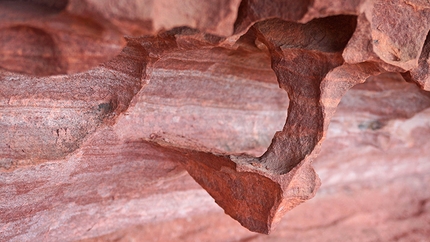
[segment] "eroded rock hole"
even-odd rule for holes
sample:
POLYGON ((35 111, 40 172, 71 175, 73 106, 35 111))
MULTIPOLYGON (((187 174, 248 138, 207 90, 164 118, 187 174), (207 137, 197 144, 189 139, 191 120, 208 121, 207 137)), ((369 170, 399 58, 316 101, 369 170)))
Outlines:
POLYGON ((55 43, 51 36, 41 29, 24 26, 16 26, 4 29, 0 29, 0 41, 2 44, 0 47, 0 53, 3 53, 0 57, 0 67, 11 71, 24 72, 24 73, 37 75, 44 74, 53 74, 57 73, 59 69, 62 69, 62 62, 59 58, 59 52, 56 47, 55 43))
MULTIPOLYGON (((290 101, 287 120, 283 130, 275 135, 271 145, 265 154, 261 157, 260 161, 265 168, 280 174, 285 174, 313 153, 318 152, 318 147, 322 140, 325 128, 325 116, 321 102, 323 89, 321 83, 328 73, 335 68, 343 64, 342 52, 354 32, 357 21, 357 16, 341 15, 316 19, 304 24, 290 22, 279 19, 271 19, 255 24, 253 30, 258 39, 267 46, 271 55, 272 67, 277 76, 279 84, 288 94, 290 101)), ((324 90, 330 92, 337 90, 324 90)))
POLYGON ((94 16, 83 16, 79 14, 62 11, 67 7, 68 1, 34 0, 36 1, 0 1, 0 40, 2 44, 0 48, 1 55, 0 60, 0 67, 10 71, 36 76, 44 76, 79 73, 95 67, 101 63, 111 60, 114 56, 118 55, 125 45, 122 34, 105 26, 103 22, 99 20, 94 16))
POLYGON ((260 37, 265 40, 266 43, 273 48, 286 49, 292 49, 297 48, 309 50, 315 50, 329 53, 343 51, 343 50, 354 32, 357 24, 357 16, 349 15, 339 15, 316 19, 304 24, 286 21, 278 18, 269 19, 255 24, 254 28, 260 33, 260 37))

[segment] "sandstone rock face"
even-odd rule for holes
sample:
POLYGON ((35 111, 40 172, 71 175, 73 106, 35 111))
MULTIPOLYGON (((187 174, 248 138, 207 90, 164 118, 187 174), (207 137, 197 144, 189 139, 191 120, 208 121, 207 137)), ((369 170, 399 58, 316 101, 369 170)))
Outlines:
POLYGON ((430 4, 424 1, 338 0, 334 1, 236 0, 138 1, 132 0, 110 1, 77 0, 61 1, 0 1, 0 240, 9 241, 173 241, 420 241, 430 237, 430 161, 430 149, 427 137, 430 133, 429 54, 430 4), (222 214, 222 210, 242 225, 222 214))

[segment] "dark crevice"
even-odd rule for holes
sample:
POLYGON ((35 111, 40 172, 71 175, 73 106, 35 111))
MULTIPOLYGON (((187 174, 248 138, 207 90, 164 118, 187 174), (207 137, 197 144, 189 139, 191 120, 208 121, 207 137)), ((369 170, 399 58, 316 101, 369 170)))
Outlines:
POLYGON ((23 5, 26 4, 33 4, 38 5, 42 7, 48 8, 56 12, 59 12, 65 9, 68 5, 69 1, 67 0, 0 0, 0 4, 2 2, 13 2, 18 3, 23 5))
POLYGON ((357 24, 357 16, 353 15, 338 15, 328 17, 315 19, 305 24, 286 21, 276 18, 265 20, 255 24, 255 28, 265 37, 267 44, 272 46, 272 48, 287 49, 295 49, 297 48, 311 50, 315 50, 332 53, 342 51, 345 47, 355 31, 357 24))
POLYGON ((237 19, 234 24, 234 34, 240 34, 247 30, 253 23, 264 20, 277 17, 285 21, 297 21, 301 19, 307 13, 309 6, 311 6, 314 0, 292 1, 287 1, 275 3, 271 0, 242 0, 238 9, 237 19), (261 9, 266 9, 262 13, 261 9))
MULTIPOLYGON (((342 52, 355 30, 357 23, 357 16, 351 15, 339 15, 319 19, 315 19, 305 24, 290 22, 279 19, 270 19, 256 24, 248 33, 254 31, 258 39, 265 43, 270 51, 272 59, 272 68, 277 76, 280 87, 287 91, 290 101, 287 118, 283 131, 277 133, 267 151, 260 159, 261 163, 268 169, 279 174, 284 174, 288 172, 312 153, 318 152, 317 146, 322 140, 324 131, 325 115, 321 103, 321 83, 327 73, 343 63, 342 52)), ((325 92, 336 92, 330 89, 325 92)))

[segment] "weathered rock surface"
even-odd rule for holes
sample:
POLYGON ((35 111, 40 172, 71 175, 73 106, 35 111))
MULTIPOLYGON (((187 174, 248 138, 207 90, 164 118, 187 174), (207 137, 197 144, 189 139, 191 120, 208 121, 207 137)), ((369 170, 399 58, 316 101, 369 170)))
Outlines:
POLYGON ((157 221, 123 229, 95 239, 89 239, 84 241, 128 241, 132 239, 150 241, 333 241, 426 241, 429 234, 430 208, 429 203, 430 191, 427 187, 430 177, 430 166, 428 160, 430 148, 426 138, 430 133, 429 127, 430 121, 430 95, 412 84, 407 84, 398 74, 385 74, 368 80, 366 83, 358 85, 345 94, 330 125, 319 156, 313 164, 322 181, 322 185, 315 197, 287 213, 275 230, 268 236, 255 234, 241 227, 238 223, 224 215, 222 210, 213 206, 208 200, 204 207, 210 211, 197 212, 193 215, 169 220, 157 221))
POLYGON ((11 241, 103 240, 131 239, 148 240, 273 240, 334 241, 352 237, 358 241, 417 240, 430 236, 430 224, 427 185, 430 172, 427 136, 430 95, 423 90, 428 90, 429 54, 430 4, 419 1, 309 1, 221 0, 176 2, 172 1, 106 1, 76 0, 62 1, 0 1, 0 216, 1 240, 11 241), (209 193, 227 214, 252 231, 269 234, 278 223, 280 228, 269 238, 243 230, 228 220, 224 223, 214 222, 220 218, 210 198, 187 174, 209 193), (316 198, 292 211, 282 220, 287 211, 315 196, 321 183, 318 174, 324 184, 316 198), (174 226, 191 226, 181 231, 174 226), (185 218, 196 219, 192 226, 185 218), (215 227, 205 230, 204 223, 215 227), (209 234, 216 229, 225 233, 209 234))

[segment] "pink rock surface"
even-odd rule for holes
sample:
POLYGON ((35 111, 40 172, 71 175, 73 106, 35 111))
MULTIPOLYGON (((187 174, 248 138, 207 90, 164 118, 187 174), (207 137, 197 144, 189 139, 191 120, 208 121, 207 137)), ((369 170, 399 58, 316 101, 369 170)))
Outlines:
POLYGON ((167 1, 103 1, 81 0, 59 1, 38 0, 34 1, 1 1, 0 9, 0 241, 116 240, 207 240, 282 241, 286 239, 306 241, 401 241, 420 240, 429 236, 428 193, 426 187, 429 172, 427 143, 429 95, 423 90, 428 90, 428 41, 430 4, 420 1, 276 1, 253 0, 167 1), (251 231, 268 234, 278 227, 268 238, 248 231, 221 215, 213 200, 229 215, 251 231), (314 199, 286 213, 315 195, 314 199))
POLYGON ((315 197, 287 213, 275 230, 268 236, 252 233, 243 228, 235 221, 225 216, 220 208, 212 207, 211 211, 180 218, 130 227, 108 235, 85 241, 127 241, 131 239, 151 241, 335 241, 426 241, 429 235, 430 211, 429 202, 430 193, 427 187, 430 177, 430 166, 428 162, 429 148, 425 138, 428 134, 430 95, 421 91, 414 85, 404 82, 399 75, 390 74, 377 77, 355 87, 344 96, 331 123, 320 154, 313 164, 322 181, 322 185, 315 197))

